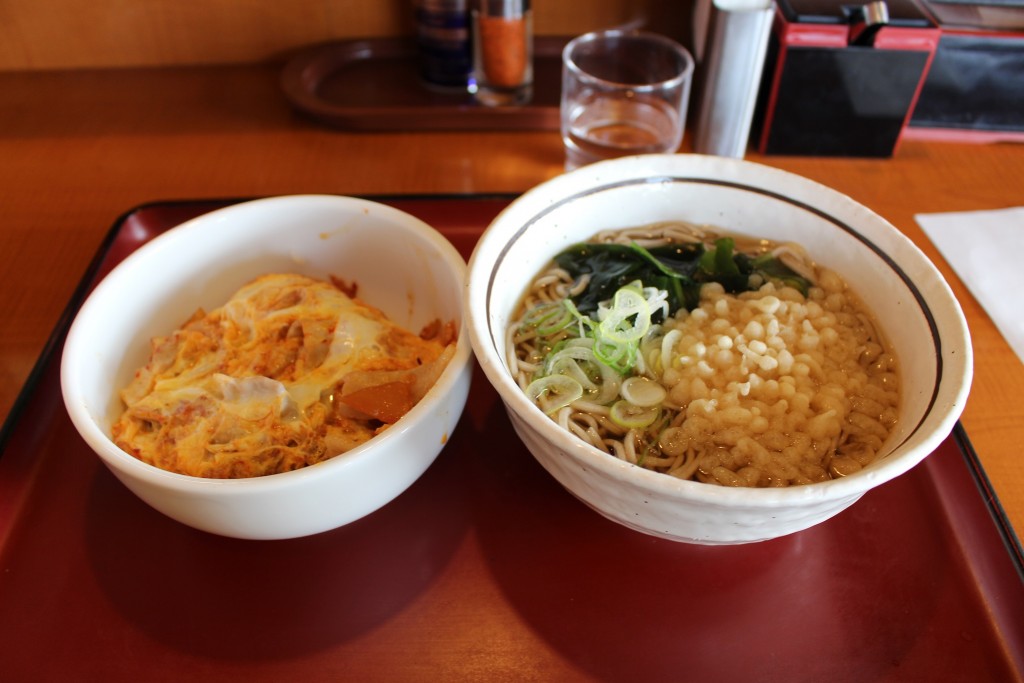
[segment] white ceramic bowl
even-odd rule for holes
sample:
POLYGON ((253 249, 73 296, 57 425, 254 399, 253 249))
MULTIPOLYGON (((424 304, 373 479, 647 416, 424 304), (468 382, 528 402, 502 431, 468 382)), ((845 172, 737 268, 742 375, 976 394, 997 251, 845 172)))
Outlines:
POLYGON ((494 220, 478 244, 470 262, 465 304, 476 358, 504 402, 515 429, 536 459, 568 490, 601 514, 628 527, 660 537, 701 544, 733 544, 769 539, 805 529, 843 511, 869 490, 909 470, 932 452, 950 432, 963 409, 972 376, 972 348, 961 309, 939 272, 915 245, 882 218, 836 191, 789 173, 748 162, 700 155, 650 155, 602 162, 552 179, 521 196, 494 220), (823 483, 779 489, 729 488, 678 479, 637 467, 583 443, 559 427, 528 400, 512 378, 505 363, 505 330, 528 283, 558 251, 603 229, 637 226, 667 219, 684 219, 746 234, 803 243, 816 261, 840 273, 875 315, 892 342, 901 365, 902 404, 899 424, 875 463, 852 476, 823 483))
POLYGON ((399 495, 429 467, 452 433, 464 407, 470 383, 472 355, 462 318, 461 302, 466 262, 441 234, 418 219, 393 208, 365 200, 335 196, 290 196, 255 200, 200 216, 159 236, 130 255, 100 282, 81 308, 69 331, 62 359, 62 391, 71 420, 89 446, 127 487, 156 509, 186 525, 225 536, 258 539, 298 537, 336 528, 373 512, 399 495), (209 310, 223 304, 239 287, 259 275, 273 272, 298 273, 325 279, 332 274, 359 285, 359 296, 385 312, 395 322, 417 332, 432 319, 453 320, 462 327, 455 356, 428 395, 395 425, 363 446, 309 468, 265 477, 233 480, 210 480, 163 471, 122 452, 110 439, 110 426, 121 410, 118 392, 148 359, 150 338, 174 331, 200 306, 209 310))

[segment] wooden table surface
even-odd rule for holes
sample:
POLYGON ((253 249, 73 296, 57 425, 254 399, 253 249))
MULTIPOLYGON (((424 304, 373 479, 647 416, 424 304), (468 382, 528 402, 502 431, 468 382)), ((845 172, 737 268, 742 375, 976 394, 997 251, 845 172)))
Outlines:
MULTIPOLYGON (((154 200, 261 196, 296 193, 372 194, 425 193, 519 193, 559 173, 563 159, 559 136, 552 132, 445 132, 347 133, 323 127, 291 111, 280 91, 276 66, 0 74, 0 380, 0 418, 6 419, 62 310, 109 227, 127 209, 154 200)), ((915 224, 915 213, 1005 208, 1024 204, 1024 146, 905 141, 892 159, 878 160, 748 156, 754 160, 801 174, 839 190, 886 217, 925 250, 948 279, 968 318, 975 350, 975 378, 962 421, 1016 533, 1024 532, 1024 401, 1024 367, 978 303, 915 224)))

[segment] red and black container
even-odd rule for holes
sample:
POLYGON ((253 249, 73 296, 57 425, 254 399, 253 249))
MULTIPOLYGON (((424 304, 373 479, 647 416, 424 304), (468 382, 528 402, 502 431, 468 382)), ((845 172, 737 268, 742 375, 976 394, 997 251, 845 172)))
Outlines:
POLYGON ((1024 0, 922 0, 924 6, 940 28, 941 36, 933 62, 904 137, 983 142, 1024 141, 1024 0))
POLYGON ((912 0, 880 0, 862 5, 834 0, 777 0, 776 11, 754 125, 756 147, 764 154, 824 156, 887 157, 893 153, 908 122, 938 44, 939 28, 912 0))

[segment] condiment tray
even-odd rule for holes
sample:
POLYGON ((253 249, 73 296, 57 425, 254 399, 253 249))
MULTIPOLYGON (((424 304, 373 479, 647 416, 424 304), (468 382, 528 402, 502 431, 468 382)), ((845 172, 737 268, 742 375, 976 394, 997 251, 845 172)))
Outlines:
POLYGON ((412 40, 396 38, 368 39, 326 43, 301 50, 290 58, 281 74, 281 86, 288 101, 298 110, 324 123, 343 129, 367 131, 396 130, 558 130, 561 80, 561 49, 569 39, 539 35, 534 41, 534 83, 532 100, 525 105, 488 107, 475 102, 468 92, 443 92, 429 89, 419 79, 416 46, 412 40))

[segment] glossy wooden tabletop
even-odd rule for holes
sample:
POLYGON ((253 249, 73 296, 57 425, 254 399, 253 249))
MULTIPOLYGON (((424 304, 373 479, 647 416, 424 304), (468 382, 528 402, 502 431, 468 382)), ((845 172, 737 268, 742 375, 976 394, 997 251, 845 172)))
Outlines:
MULTIPOLYGON (((372 194, 433 193, 519 193, 559 173, 564 159, 556 132, 452 132, 348 133, 323 127, 292 112, 278 87, 279 67, 239 67, 0 74, 0 352, 0 417, 6 419, 67 301, 112 223, 127 209, 153 200, 242 197, 298 193, 372 194)), ((878 160, 748 156, 753 160, 795 172, 839 190, 886 217, 925 250, 948 279, 969 320, 975 351, 975 378, 962 422, 1018 535, 1024 530, 1024 402, 1024 368, 989 318, 916 224, 915 213, 991 209, 1024 205, 1024 146, 905 141, 892 159, 878 160)))

